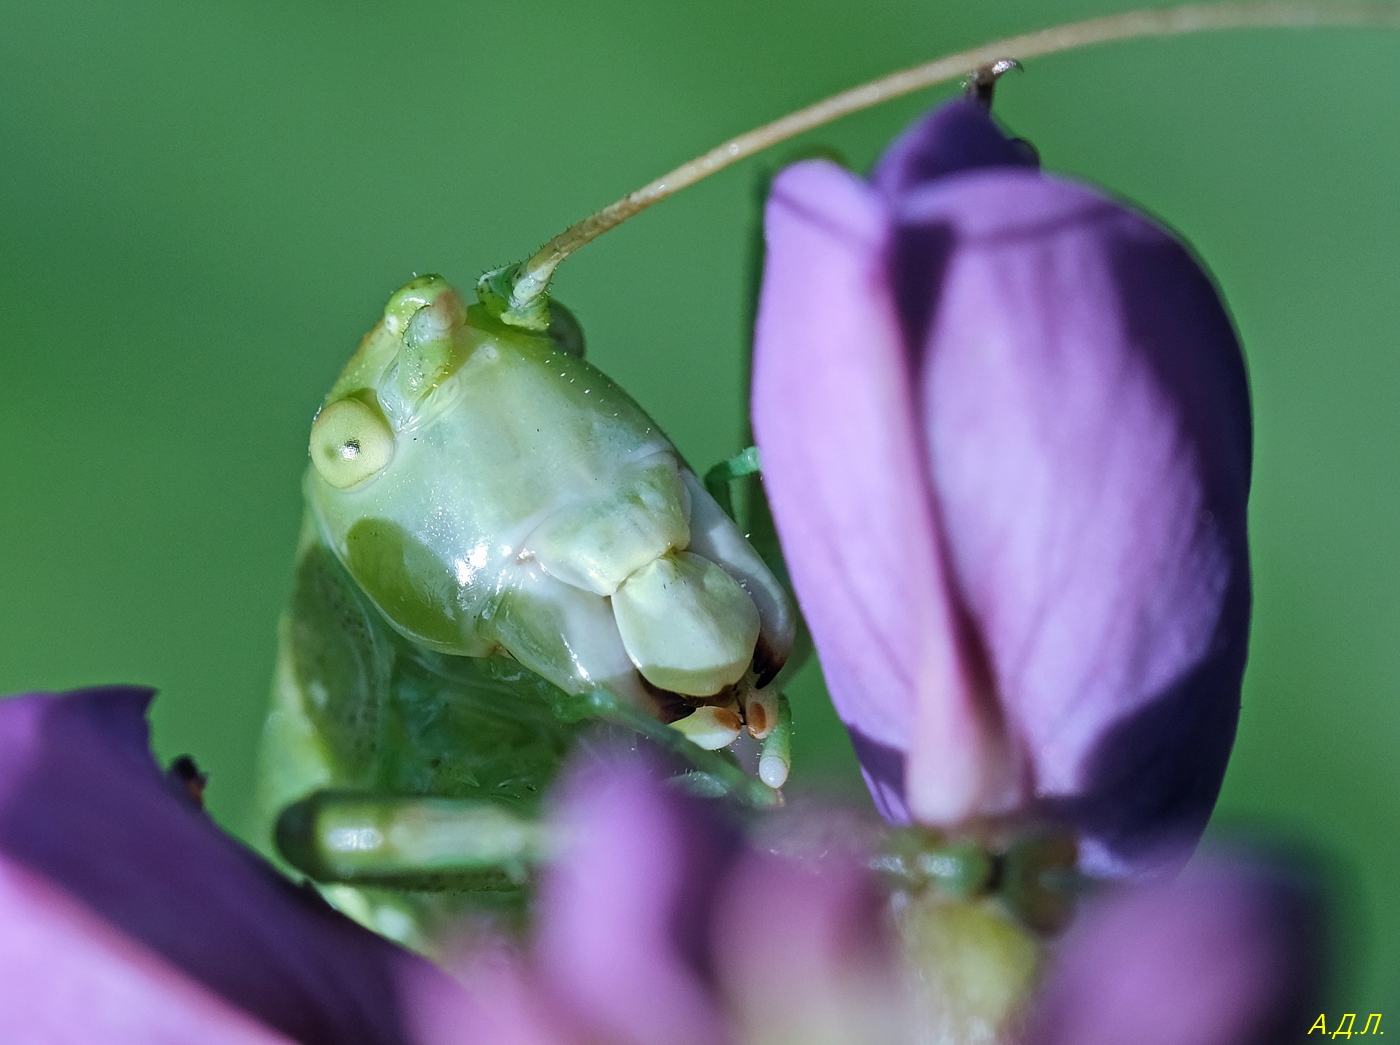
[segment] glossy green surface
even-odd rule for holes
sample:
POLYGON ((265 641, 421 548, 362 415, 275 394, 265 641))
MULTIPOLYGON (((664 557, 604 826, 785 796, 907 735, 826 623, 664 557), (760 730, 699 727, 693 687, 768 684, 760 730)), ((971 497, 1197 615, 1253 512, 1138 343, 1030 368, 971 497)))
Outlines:
MULTIPOLYGON (((252 840, 322 885, 344 883, 326 894, 374 929, 426 950, 460 929, 451 918, 484 891, 488 906, 520 907, 528 869, 540 857, 542 802, 590 708, 626 706, 675 747, 713 763, 665 725, 679 719, 687 738, 705 752, 728 746, 739 735, 741 718, 727 707, 694 708, 687 699, 717 697, 742 712, 754 737, 767 737, 778 694, 755 703, 792 646, 795 616, 781 586, 640 406, 596 368, 548 334, 547 301, 537 302, 538 330, 505 325, 481 304, 469 305, 439 275, 426 275, 397 290, 333 384, 311 427, 303 525, 291 598, 281 619, 273 694, 259 754, 259 821, 252 840), (730 724, 708 739, 691 719, 718 715, 730 724)), ((763 786, 743 776, 742 791, 763 786)))
MULTIPOLYGON (((347 883, 333 898, 367 923, 416 946, 426 946, 437 921, 473 905, 510 910, 521 906, 526 869, 524 859, 469 859, 447 870, 422 855, 422 845, 396 844, 395 819, 424 821, 409 807, 458 802, 496 819, 539 820, 545 795, 579 727, 571 722, 564 695, 508 657, 450 657, 422 648, 391 630, 308 524, 298 556, 292 593, 279 629, 279 653, 271 706, 263 730, 254 843, 266 850, 275 833, 278 853, 318 881, 347 883)), ((428 832, 441 838, 456 832, 440 829, 428 832)))
MULTIPOLYGON (((413 45, 400 12, 365 3, 49 2, 0 8, 0 418, 5 436, 0 524, 0 689, 57 688, 109 681, 151 682, 164 690, 154 715, 157 747, 167 756, 190 750, 211 773, 210 804, 224 822, 241 827, 251 810, 253 751, 273 667, 277 615, 291 592, 309 421, 348 353, 394 289, 415 272, 439 271, 465 287, 485 268, 517 259, 572 221, 731 134, 889 68, 1053 20, 1123 8, 1103 1, 1013 0, 993 5, 897 0, 699 4, 541 3, 523 7, 428 1, 415 7, 413 45)), ((1344 904, 1336 1011, 1389 1012, 1400 1002, 1400 466, 1400 315, 1390 303, 1400 282, 1399 36, 1279 31, 1129 45, 1037 61, 1001 86, 998 110, 1055 168, 1107 183, 1183 230, 1223 284, 1245 341, 1257 405, 1258 451, 1253 516, 1258 605, 1241 732, 1217 822, 1270 828, 1317 846, 1338 872, 1344 904)), ((699 470, 740 448, 742 343, 756 164, 749 163, 662 205, 567 262, 558 289, 586 327, 590 358, 642 404, 699 470)), ((809 672, 794 690, 796 780, 829 779, 853 794, 849 754, 809 672)), ((816 136, 863 166, 934 94, 852 118, 816 136)))

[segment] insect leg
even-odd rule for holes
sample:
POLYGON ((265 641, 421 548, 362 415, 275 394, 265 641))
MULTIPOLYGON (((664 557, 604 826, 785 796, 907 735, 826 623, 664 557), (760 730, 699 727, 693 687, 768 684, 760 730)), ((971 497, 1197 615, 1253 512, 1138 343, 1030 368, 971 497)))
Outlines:
POLYGON ((524 881, 530 867, 546 854, 546 830, 540 823, 491 801, 433 796, 387 796, 369 792, 320 790, 287 807, 276 821, 276 843, 284 859, 317 881, 409 889, 451 888, 465 885, 473 877, 496 874, 517 883, 524 881))

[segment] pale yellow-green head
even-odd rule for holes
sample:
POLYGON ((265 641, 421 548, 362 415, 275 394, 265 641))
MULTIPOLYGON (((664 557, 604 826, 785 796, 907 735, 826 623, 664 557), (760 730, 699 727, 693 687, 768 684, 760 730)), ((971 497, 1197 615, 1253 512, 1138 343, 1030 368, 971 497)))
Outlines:
POLYGON ((474 656, 506 651, 569 693, 601 687, 651 708, 668 692, 695 702, 724 702, 766 683, 786 657, 794 626, 793 611, 777 582, 650 419, 619 387, 581 358, 577 328, 559 322, 541 333, 504 325, 479 304, 469 305, 439 277, 426 275, 397 292, 332 389, 311 430, 307 498, 322 537, 393 626, 412 640, 441 653, 474 656))

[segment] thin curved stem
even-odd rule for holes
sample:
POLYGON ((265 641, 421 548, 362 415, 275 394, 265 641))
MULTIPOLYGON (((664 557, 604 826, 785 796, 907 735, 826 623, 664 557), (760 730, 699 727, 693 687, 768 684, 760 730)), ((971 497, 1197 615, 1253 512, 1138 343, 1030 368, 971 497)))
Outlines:
POLYGON ((728 166, 786 140, 850 114, 921 89, 954 80, 987 63, 1004 58, 1032 58, 1110 42, 1236 28, 1307 27, 1400 27, 1400 2, 1355 2, 1351 0, 1249 0, 1133 12, 1096 18, 1020 35, 950 55, 859 85, 734 138, 641 187, 556 236, 520 267, 511 297, 513 305, 524 305, 543 293, 557 265, 577 249, 659 201, 728 166))

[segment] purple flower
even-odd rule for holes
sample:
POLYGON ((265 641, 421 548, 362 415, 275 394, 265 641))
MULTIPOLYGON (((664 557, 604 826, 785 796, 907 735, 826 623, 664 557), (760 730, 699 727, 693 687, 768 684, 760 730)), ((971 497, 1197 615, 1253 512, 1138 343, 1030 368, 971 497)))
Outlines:
MULTIPOLYGON (((828 828, 821 844, 751 845, 715 819, 712 809, 669 788, 644 762, 626 759, 573 771, 554 821, 568 841, 546 875, 530 944, 523 952, 503 945, 478 951, 461 964, 466 993, 429 984, 414 998, 422 1045, 592 1045, 767 1045, 818 1041, 841 1045, 906 1045, 929 1036, 912 993, 927 975, 902 963, 888 931, 893 921, 846 830, 828 828)), ((1297 881, 1264 866, 1220 863, 1191 869, 1178 881, 1110 890, 1055 948, 1043 987, 1024 1012, 1025 1045, 1091 1045, 1131 1041, 1152 1045, 1249 1045, 1288 1038, 1315 997, 1319 926, 1311 896, 1297 881)), ((976 982, 975 968, 955 981, 976 982)))
POLYGON ((0 700, 0 1037, 7 1041, 135 1043, 406 1043, 400 986, 447 980, 427 962, 392 945, 335 912, 311 891, 294 885, 219 829, 194 803, 178 796, 150 757, 145 713, 151 690, 115 686, 60 695, 34 694, 0 700))
POLYGON ((871 878, 848 850, 809 861, 753 848, 714 814, 712 807, 669 788, 644 761, 624 756, 611 763, 574 767, 553 820, 566 844, 542 883, 529 951, 523 956, 503 947, 479 953, 464 965, 467 994, 425 991, 418 1001, 425 1045, 590 1045, 705 1045, 799 1041, 881 1043, 905 1040, 901 989, 891 940, 871 878))
POLYGON ((1089 910, 1067 939, 1041 990, 1027 1045, 1196 1045, 1269 1045, 1302 1037, 1317 1013, 1324 936, 1319 906, 1307 882, 1283 866, 1255 862, 1213 863, 1190 867, 1178 880, 1122 891, 1089 910))
MULTIPOLYGON (((144 713, 150 691, 114 688, 0 701, 0 1034, 6 1041, 243 1044, 401 1042, 419 1045, 770 1045, 798 1041, 892 1045, 920 1040, 919 1009, 908 992, 921 976, 902 964, 890 932, 890 913, 867 871, 858 830, 826 823, 812 839, 777 833, 759 848, 716 815, 717 806, 686 797, 631 755, 574 767, 553 820, 562 848, 543 878, 529 949, 479 947, 456 984, 435 968, 344 919, 221 833, 193 804, 178 796, 147 755, 144 713)), ((1041 992, 1027 1011, 1027 1045, 1131 1041, 1199 1045, 1276 1041, 1298 1025, 1314 984, 1318 923, 1295 883, 1262 870, 1216 867, 1168 883, 1114 892, 1062 941, 1041 992)))
POLYGON ((1162 227, 1093 188, 1042 174, 1024 144, 1006 139, 979 104, 962 99, 939 108, 914 126, 887 152, 868 183, 825 161, 800 162, 777 177, 766 213, 767 257, 756 334, 753 419, 775 521, 835 705, 849 728, 876 804, 889 819, 952 826, 983 814, 1049 815, 1079 830, 1087 869, 1109 874, 1183 858, 1202 831, 1217 796, 1237 721, 1250 603, 1245 513, 1250 478, 1251 424, 1245 371, 1230 321, 1209 278, 1187 249, 1162 227))

